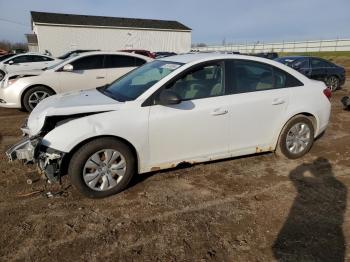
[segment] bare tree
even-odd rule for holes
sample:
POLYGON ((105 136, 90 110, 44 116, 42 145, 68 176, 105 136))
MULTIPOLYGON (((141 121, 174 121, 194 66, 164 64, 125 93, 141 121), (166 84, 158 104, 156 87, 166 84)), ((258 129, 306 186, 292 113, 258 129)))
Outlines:
POLYGON ((15 42, 5 41, 7 40, 3 40, 1 41, 0 42, 0 49, 2 49, 8 51, 19 49, 26 50, 28 50, 28 47, 26 43, 15 42))

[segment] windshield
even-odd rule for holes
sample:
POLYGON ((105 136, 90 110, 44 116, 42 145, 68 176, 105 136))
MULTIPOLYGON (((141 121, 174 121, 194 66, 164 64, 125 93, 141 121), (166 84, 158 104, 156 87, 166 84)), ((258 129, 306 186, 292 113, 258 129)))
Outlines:
POLYGON ((70 51, 64 54, 57 58, 62 59, 66 59, 70 57, 72 57, 70 56, 76 52, 74 51, 70 51))
POLYGON ((156 60, 146 64, 132 71, 121 78, 117 80, 110 85, 103 88, 99 90, 106 95, 111 97, 121 102, 134 100, 151 87, 156 83, 172 72, 184 64, 173 62, 156 60))
POLYGON ((66 59, 61 61, 60 61, 50 66, 43 69, 41 70, 45 70, 44 71, 53 69, 62 64, 66 62, 68 59, 66 59))

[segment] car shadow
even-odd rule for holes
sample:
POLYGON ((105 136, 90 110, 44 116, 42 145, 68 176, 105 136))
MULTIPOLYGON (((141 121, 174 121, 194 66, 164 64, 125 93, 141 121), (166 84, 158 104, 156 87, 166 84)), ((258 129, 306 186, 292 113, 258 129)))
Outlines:
POLYGON ((275 257, 278 261, 344 261, 346 247, 346 243, 342 229, 346 207, 347 195, 347 189, 345 185, 334 177, 332 167, 329 161, 324 158, 318 158, 314 162, 300 165, 290 172, 289 177, 293 183, 297 191, 297 195, 294 201, 288 216, 275 241, 272 250, 275 257))

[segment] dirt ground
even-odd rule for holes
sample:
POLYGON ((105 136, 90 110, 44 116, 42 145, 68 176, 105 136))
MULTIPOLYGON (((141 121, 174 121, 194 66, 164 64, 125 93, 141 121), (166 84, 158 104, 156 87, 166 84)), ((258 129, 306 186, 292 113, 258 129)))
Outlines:
POLYGON ((100 200, 93 200, 82 197, 69 185, 68 179, 64 179, 64 186, 46 184, 40 180, 33 167, 25 167, 18 163, 8 163, 3 151, 20 138, 19 126, 26 114, 16 110, 0 109, 0 132, 1 136, 0 155, 0 260, 7 261, 272 261, 277 259, 283 261, 337 261, 350 260, 350 196, 347 192, 350 185, 350 112, 344 111, 339 101, 342 96, 350 93, 350 81, 344 88, 336 92, 332 99, 332 112, 331 123, 326 133, 317 141, 309 154, 299 160, 282 160, 271 153, 231 159, 179 169, 138 176, 124 193, 100 200), (26 179, 34 180, 33 184, 27 184, 26 179), (48 192, 52 192, 52 197, 47 197, 48 192))

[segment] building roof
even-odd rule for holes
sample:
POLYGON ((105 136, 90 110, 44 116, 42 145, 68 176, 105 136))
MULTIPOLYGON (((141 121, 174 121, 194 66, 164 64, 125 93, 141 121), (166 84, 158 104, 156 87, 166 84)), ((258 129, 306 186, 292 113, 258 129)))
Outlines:
POLYGON ((32 21, 35 23, 56 24, 69 25, 94 26, 115 27, 136 28, 159 29, 168 30, 166 29, 175 30, 179 30, 190 31, 190 28, 176 21, 161 20, 145 19, 127 18, 113 17, 95 16, 81 15, 69 14, 51 13, 31 11, 32 21))

